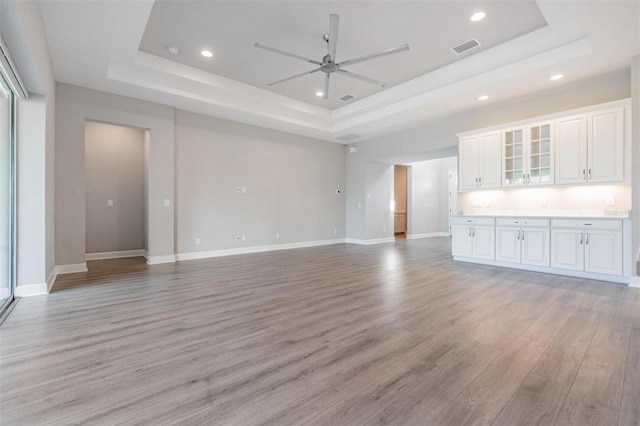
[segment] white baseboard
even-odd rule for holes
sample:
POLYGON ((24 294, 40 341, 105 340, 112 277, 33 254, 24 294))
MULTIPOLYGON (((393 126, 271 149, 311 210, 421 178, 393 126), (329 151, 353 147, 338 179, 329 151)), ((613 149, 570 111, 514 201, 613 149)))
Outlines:
POLYGON ((56 267, 54 266, 51 271, 48 278, 47 279, 47 293, 50 293, 53 286, 53 284, 54 284, 58 274, 57 275, 56 267))
POLYGON ((640 276, 632 276, 631 278, 630 276, 629 287, 631 287, 640 288, 640 276))
POLYGON ((409 234, 405 237, 408 239, 419 239, 423 238, 440 237, 448 237, 450 233, 446 232, 433 232, 431 233, 413 234, 409 234))
POLYGON ((370 245, 384 243, 395 242, 395 237, 384 237, 386 238, 370 239, 364 240, 360 239, 346 238, 345 242, 347 243, 363 245, 370 245))
POLYGON ((146 251, 143 248, 138 250, 134 250, 116 251, 110 252, 88 253, 85 256, 85 260, 99 260, 120 258, 133 257, 138 257, 145 256, 146 251))
POLYGON ((154 256, 149 256, 148 253, 145 257, 147 258, 147 264, 152 265, 170 263, 174 263, 176 260, 176 255, 154 256))
POLYGON ((37 284, 20 285, 16 286, 15 293, 15 297, 28 297, 35 296, 44 295, 48 294, 47 287, 47 283, 35 283, 37 284))
POLYGON ((56 275, 73 273, 84 272, 88 271, 86 262, 82 262, 84 263, 72 264, 60 265, 56 265, 54 270, 56 275))
POLYGON ((295 243, 286 243, 282 244, 248 247, 197 252, 187 253, 181 253, 176 255, 176 260, 179 261, 200 259, 207 258, 227 256, 242 254, 246 254, 273 251, 293 249, 345 243, 345 239, 333 239, 331 240, 324 240, 295 243))

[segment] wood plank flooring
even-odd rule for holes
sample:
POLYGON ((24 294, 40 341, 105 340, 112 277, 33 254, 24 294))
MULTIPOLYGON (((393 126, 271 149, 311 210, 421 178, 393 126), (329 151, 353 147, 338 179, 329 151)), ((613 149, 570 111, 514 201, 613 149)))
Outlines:
POLYGON ((59 276, 51 295, 21 299, 0 329, 0 424, 75 424, 358 425, 362 424, 427 425, 494 424, 623 425, 640 424, 640 291, 622 285, 455 262, 451 260, 449 238, 440 237, 370 246, 338 245, 147 266, 141 258, 89 262, 89 272, 59 276))

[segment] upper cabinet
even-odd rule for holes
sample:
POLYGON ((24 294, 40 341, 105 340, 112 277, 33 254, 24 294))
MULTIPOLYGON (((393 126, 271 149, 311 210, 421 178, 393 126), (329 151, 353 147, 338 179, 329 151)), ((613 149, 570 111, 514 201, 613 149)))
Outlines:
POLYGON ((501 135, 499 131, 468 136, 460 139, 459 144, 459 190, 499 188, 501 185, 501 135))
POLYGON ((561 184, 570 185, 589 183, 612 183, 625 181, 625 169, 630 167, 630 150, 627 143, 629 127, 625 120, 625 114, 629 114, 630 103, 628 99, 576 110, 572 113, 558 114, 524 122, 519 125, 483 132, 461 134, 459 141, 459 190, 467 190, 561 184))
POLYGON ((553 183, 553 150, 552 145, 553 123, 546 122, 517 128, 503 130, 502 140, 502 155, 503 159, 502 166, 503 172, 502 187, 534 185, 548 185, 553 183))
POLYGON ((566 184, 619 182, 624 180, 624 108, 614 108, 600 111, 560 118, 556 122, 556 184, 566 184))

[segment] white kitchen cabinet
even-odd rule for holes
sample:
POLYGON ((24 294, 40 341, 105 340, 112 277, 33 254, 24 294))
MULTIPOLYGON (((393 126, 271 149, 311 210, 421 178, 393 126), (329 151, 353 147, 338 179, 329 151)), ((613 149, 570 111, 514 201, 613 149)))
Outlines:
POLYGON ((495 257, 494 218, 472 218, 456 217, 452 219, 452 256, 471 257, 480 259, 493 260, 495 257))
POLYGON ((468 136, 460 139, 459 144, 459 190, 465 190, 499 188, 501 185, 501 135, 499 131, 492 132, 468 136))
POLYGON ((496 222, 496 255, 495 259, 499 261, 529 265, 542 266, 549 266, 549 223, 548 219, 504 218, 499 218, 496 222))
POLYGON ((624 180, 624 108, 620 107, 560 118, 556 120, 556 141, 555 146, 556 184, 564 184, 620 182, 624 180))
POLYGON ((553 160, 553 122, 545 122, 504 130, 502 136, 502 144, 503 172, 502 187, 517 186, 548 185, 554 183, 553 160))
POLYGON ((584 221, 563 219, 552 221, 551 240, 551 266, 556 268, 612 275, 622 275, 623 265, 622 261, 623 257, 622 224, 620 220, 598 220, 584 221))

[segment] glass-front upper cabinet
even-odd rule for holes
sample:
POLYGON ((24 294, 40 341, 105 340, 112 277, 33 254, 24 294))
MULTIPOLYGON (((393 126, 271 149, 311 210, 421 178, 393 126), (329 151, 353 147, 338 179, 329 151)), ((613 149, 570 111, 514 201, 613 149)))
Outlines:
POLYGON ((526 173, 525 170, 525 156, 524 129, 519 128, 517 129, 511 129, 503 131, 503 186, 524 185, 526 173))
POLYGON ((542 123, 523 127, 503 130, 503 187, 534 185, 547 185, 553 183, 552 135, 553 131, 551 123, 542 123))

